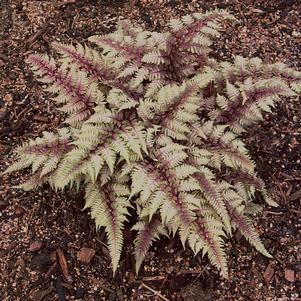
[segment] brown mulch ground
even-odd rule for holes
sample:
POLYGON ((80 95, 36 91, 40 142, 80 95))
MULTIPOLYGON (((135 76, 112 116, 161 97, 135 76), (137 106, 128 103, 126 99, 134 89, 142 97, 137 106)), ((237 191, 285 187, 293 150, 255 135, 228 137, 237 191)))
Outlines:
MULTIPOLYGON (((139 276, 135 276, 131 234, 126 232, 125 249, 117 276, 113 280, 103 232, 96 233, 94 225, 87 214, 81 211, 83 203, 82 196, 71 192, 55 193, 46 186, 37 191, 25 192, 11 188, 26 177, 26 172, 0 178, 0 300, 165 300, 248 300, 274 300, 293 301, 300 300, 301 285, 301 113, 300 99, 286 99, 259 125, 254 127, 244 138, 258 167, 258 173, 266 182, 271 194, 280 205, 277 209, 266 208, 255 222, 265 244, 275 258, 269 259, 259 254, 238 235, 228 243, 230 277, 228 281, 221 279, 215 269, 208 265, 208 260, 193 256, 189 250, 183 251, 179 242, 175 240, 155 244, 148 256, 139 276), (90 263, 79 262, 78 253, 84 246, 97 252, 90 263)), ((192 12, 216 8, 228 8, 241 22, 226 29, 227 33, 216 43, 217 55, 229 59, 235 54, 247 56, 258 56, 268 62, 281 61, 301 70, 301 2, 288 0, 271 1, 233 0, 224 1, 164 0, 118 1, 74 0, 62 5, 63 1, 38 1, 0 0, 0 171, 4 170, 14 159, 13 148, 24 141, 37 136, 44 130, 51 130, 61 122, 62 117, 34 79, 24 62, 27 56, 34 51, 52 54, 49 46, 52 41, 73 42, 84 42, 91 34, 111 32, 119 18, 127 18, 150 29, 163 30, 168 19, 192 12)))

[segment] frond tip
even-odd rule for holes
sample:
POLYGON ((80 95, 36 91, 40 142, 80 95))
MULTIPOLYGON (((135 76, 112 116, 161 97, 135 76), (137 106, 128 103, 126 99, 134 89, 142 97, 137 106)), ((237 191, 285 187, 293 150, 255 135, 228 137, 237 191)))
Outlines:
POLYGON ((126 196, 128 191, 124 188, 124 192, 120 193, 118 189, 122 188, 116 183, 109 183, 101 187, 99 182, 94 184, 89 184, 86 189, 86 204, 84 209, 91 208, 91 217, 95 220, 97 229, 104 227, 107 234, 108 245, 110 254, 112 260, 113 274, 116 272, 122 250, 123 240, 123 231, 124 223, 127 219, 126 216, 128 213, 127 209, 130 205, 126 196))
POLYGON ((135 247, 136 269, 136 273, 138 274, 141 265, 143 261, 148 250, 152 244, 153 241, 159 238, 160 235, 167 235, 166 231, 162 225, 160 220, 156 218, 154 218, 150 221, 145 221, 147 222, 142 221, 137 223, 137 224, 132 227, 132 230, 138 231, 137 237, 135 241, 135 247))

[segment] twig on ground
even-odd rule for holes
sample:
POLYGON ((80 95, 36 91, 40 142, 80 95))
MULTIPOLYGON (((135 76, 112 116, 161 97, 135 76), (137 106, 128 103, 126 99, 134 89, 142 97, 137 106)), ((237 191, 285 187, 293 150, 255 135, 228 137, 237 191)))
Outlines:
POLYGON ((79 12, 78 11, 72 21, 70 28, 73 29, 74 28, 76 23, 78 20, 80 16, 79 12))
POLYGON ((25 229, 26 230, 24 231, 26 236, 28 233, 31 220, 32 220, 33 214, 36 208, 36 206, 34 206, 31 211, 29 217, 29 218, 26 225, 25 229))
POLYGON ((167 277, 163 276, 157 275, 159 276, 155 276, 143 277, 142 280, 145 281, 160 281, 165 279, 167 277))
POLYGON ((203 268, 202 268, 191 270, 181 270, 177 273, 178 275, 183 274, 199 274, 203 273, 205 269, 206 269, 208 265, 207 265, 203 268))
POLYGON ((63 274, 63 275, 66 280, 67 281, 71 281, 71 276, 69 274, 67 263, 66 259, 62 250, 61 249, 57 249, 56 251, 59 258, 59 263, 61 267, 63 274))
POLYGON ((153 289, 147 285, 142 282, 141 283, 140 287, 143 288, 144 288, 150 291, 156 295, 156 296, 165 301, 171 301, 165 297, 159 292, 153 289))
POLYGON ((47 27, 47 24, 43 24, 41 28, 27 40, 27 44, 25 43, 24 45, 28 45, 29 48, 33 47, 32 46, 39 37, 43 34, 44 34, 45 31, 47 27))
POLYGON ((45 279, 46 278, 50 277, 53 273, 57 266, 57 262, 55 261, 49 269, 45 275, 45 279))
POLYGON ((286 212, 283 212, 279 211, 279 212, 271 210, 266 210, 265 212, 272 215, 282 215, 286 212))

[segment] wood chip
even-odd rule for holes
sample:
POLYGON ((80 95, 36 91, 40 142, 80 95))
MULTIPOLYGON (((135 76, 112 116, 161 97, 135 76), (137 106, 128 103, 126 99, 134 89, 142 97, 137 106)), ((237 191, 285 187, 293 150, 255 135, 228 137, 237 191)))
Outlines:
POLYGON ((88 263, 87 264, 91 262, 91 261, 95 255, 95 250, 91 248, 81 248, 79 252, 78 253, 78 260, 84 263, 88 263))
POLYGON ((62 0, 56 5, 59 7, 70 4, 76 3, 76 0, 62 0))
POLYGON ((268 284, 269 284, 272 278, 273 278, 274 272, 273 264, 271 263, 270 262, 266 269, 264 273, 263 272, 263 277, 267 285, 268 284))
POLYGON ((148 290, 158 297, 159 298, 165 301, 170 301, 170 300, 163 296, 160 292, 153 289, 147 285, 142 282, 140 286, 142 288, 144 288, 148 290))
POLYGON ((165 277, 167 276, 159 275, 157 276, 153 276, 145 277, 144 276, 142 280, 147 282, 148 281, 161 281, 167 278, 165 277))
POLYGON ((24 209, 22 207, 18 206, 15 208, 15 214, 19 215, 23 213, 24 209))
POLYGON ((67 281, 71 281, 71 277, 69 273, 66 259, 62 250, 61 249, 57 249, 56 251, 59 258, 59 263, 63 273, 64 277, 66 280, 67 281))
POLYGON ((3 99, 6 103, 8 103, 12 102, 13 98, 12 94, 6 94, 3 99))
POLYGON ((40 250, 43 246, 43 242, 41 241, 35 241, 30 244, 29 249, 30 252, 34 252, 40 250))
POLYGON ((48 123, 49 122, 49 118, 45 116, 39 115, 34 115, 32 118, 32 120, 44 123, 48 123))
POLYGON ((298 31, 294 30, 293 29, 292 36, 295 37, 299 37, 301 35, 298 31))
POLYGON ((295 274, 294 270, 286 268, 285 271, 285 279, 290 282, 294 282, 295 280, 295 274))

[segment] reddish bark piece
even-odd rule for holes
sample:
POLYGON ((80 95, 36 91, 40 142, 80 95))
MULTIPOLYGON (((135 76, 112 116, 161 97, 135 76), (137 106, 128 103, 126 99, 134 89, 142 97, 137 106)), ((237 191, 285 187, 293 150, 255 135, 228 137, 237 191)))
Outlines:
POLYGON ((18 206, 15 208, 15 214, 19 215, 19 214, 23 213, 24 209, 22 207, 18 206))
POLYGON ((270 262, 266 269, 263 275, 264 281, 265 279, 266 284, 269 284, 272 278, 273 278, 274 272, 273 264, 271 263, 270 262))
POLYGON ((90 263, 92 259, 95 255, 95 250, 90 248, 81 248, 79 252, 78 253, 78 260, 84 263, 90 263))
POLYGON ((46 116, 39 115, 35 115, 31 118, 35 121, 41 122, 43 123, 47 123, 49 122, 49 118, 46 116))
POLYGON ((71 281, 71 278, 69 273, 66 259, 64 254, 62 250, 61 249, 57 249, 56 251, 59 259, 59 263, 63 273, 63 275, 66 281, 71 281))
POLYGON ((30 244, 29 249, 30 252, 34 252, 40 250, 43 246, 43 242, 41 241, 35 241, 30 244))
POLYGON ((13 99, 13 98, 12 94, 6 94, 3 99, 4 101, 8 103, 12 101, 13 99))
POLYGON ((286 268, 285 271, 285 279, 290 282, 294 282, 295 280, 295 274, 294 270, 286 268))

